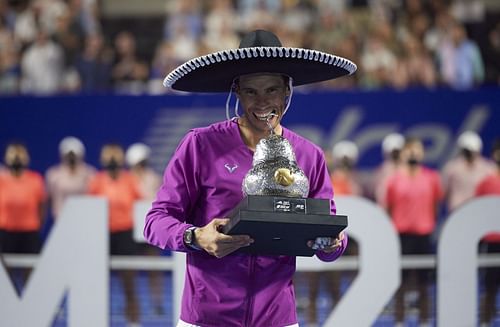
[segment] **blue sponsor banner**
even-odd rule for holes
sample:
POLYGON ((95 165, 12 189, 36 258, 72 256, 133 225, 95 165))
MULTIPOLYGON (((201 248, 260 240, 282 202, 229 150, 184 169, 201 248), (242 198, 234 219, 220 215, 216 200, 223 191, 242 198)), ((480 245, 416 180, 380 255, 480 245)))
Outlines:
MULTIPOLYGON (((500 135, 500 91, 496 88, 465 92, 413 90, 401 92, 393 91, 361 92, 294 93, 291 108, 282 121, 284 125, 307 137, 326 149, 330 149, 334 143, 346 139, 356 142, 360 149, 360 168, 373 168, 382 161, 380 143, 384 136, 393 131, 421 137, 426 145, 426 162, 431 166, 440 168, 455 152, 456 137, 464 130, 475 130, 482 136, 484 143, 483 153, 488 154, 494 138, 500 135)), ((100 147, 107 142, 118 142, 125 146, 138 141, 148 143, 153 149, 152 163, 158 171, 162 170, 180 139, 189 129, 225 119, 226 94, 214 95, 117 96, 76 96, 0 98, 0 148, 2 152, 9 141, 16 140, 26 144, 31 154, 31 168, 42 172, 58 161, 58 143, 64 137, 70 135, 78 137, 86 144, 88 161, 97 166, 100 147)))

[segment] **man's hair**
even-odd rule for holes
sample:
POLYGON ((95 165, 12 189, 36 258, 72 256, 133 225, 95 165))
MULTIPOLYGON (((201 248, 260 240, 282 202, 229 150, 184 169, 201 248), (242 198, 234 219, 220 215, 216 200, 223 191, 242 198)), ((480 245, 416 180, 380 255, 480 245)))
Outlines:
MULTIPOLYGON (((284 82, 286 87, 289 88, 289 83, 290 77, 286 75, 282 74, 280 74, 282 76, 284 82)), ((240 77, 238 76, 234 81, 232 86, 234 91, 237 87, 239 87, 239 81, 240 77)), ((270 73, 270 74, 274 74, 274 73, 270 73)), ((279 74, 280 73, 276 73, 277 74, 279 74)))

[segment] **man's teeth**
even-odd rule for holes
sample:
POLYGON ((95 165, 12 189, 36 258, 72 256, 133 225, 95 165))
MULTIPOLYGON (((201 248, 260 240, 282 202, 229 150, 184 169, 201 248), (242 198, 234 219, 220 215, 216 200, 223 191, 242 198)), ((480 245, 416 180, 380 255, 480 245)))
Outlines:
POLYGON ((264 121, 268 119, 272 114, 273 116, 274 111, 275 110, 271 111, 270 111, 266 113, 254 113, 256 117, 260 120, 264 120, 264 121))

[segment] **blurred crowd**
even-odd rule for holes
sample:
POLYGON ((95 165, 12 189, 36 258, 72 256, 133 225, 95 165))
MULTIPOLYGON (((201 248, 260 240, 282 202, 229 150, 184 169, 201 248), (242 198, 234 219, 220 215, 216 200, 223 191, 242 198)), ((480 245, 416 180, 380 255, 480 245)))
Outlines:
MULTIPOLYGON (((41 247, 40 231, 45 217, 52 217, 56 225, 64 203, 70 195, 88 194, 105 197, 109 202, 110 255, 160 255, 159 250, 148 245, 137 244, 132 237, 134 226, 132 214, 134 202, 141 199, 153 200, 161 182, 161 177, 149 167, 151 150, 147 145, 140 143, 133 144, 125 150, 121 145, 112 143, 104 144, 100 151, 100 171, 85 162, 85 145, 76 137, 65 137, 59 144, 60 162, 49 168, 43 177, 39 172, 29 169, 30 157, 28 148, 20 143, 9 143, 5 149, 3 165, 0 165, 0 253, 37 253, 41 247)), ((425 145, 418 139, 397 134, 387 134, 381 145, 384 159, 368 181, 359 177, 356 167, 359 153, 356 144, 348 140, 340 141, 330 150, 325 151, 335 195, 352 195, 363 196, 376 202, 386 210, 400 237, 402 254, 430 254, 434 252, 435 241, 439 231, 440 213, 449 213, 475 197, 491 194, 500 194, 500 139, 494 143, 490 159, 483 156, 482 140, 476 132, 466 131, 457 140, 458 154, 439 171, 425 166, 425 145), (442 205, 446 210, 439 210, 442 205)), ((417 292, 418 301, 414 301, 419 311, 421 326, 429 322, 430 314, 429 292, 433 283, 428 270, 404 270, 402 285, 395 298, 395 321, 403 324, 408 307, 407 292, 417 292)), ((310 272, 308 276, 309 292, 307 319, 309 325, 314 326, 317 322, 316 298, 318 294, 322 274, 327 274, 333 303, 339 300, 340 293, 340 279, 345 278, 352 279, 354 274, 334 272, 316 273, 310 272)), ((500 281, 500 268, 487 268, 484 279, 485 290, 482 302, 482 322, 487 323, 495 318, 496 306, 495 301, 500 281)), ((126 298, 126 313, 131 324, 139 322, 139 309, 134 286, 134 273, 130 271, 120 271, 126 298)), ((163 313, 162 274, 152 272, 150 276, 151 293, 156 313, 163 313)), ((489 234, 482 239, 481 251, 500 253, 500 234, 489 234)), ((358 251, 355 239, 351 238, 347 254, 356 255, 358 251)))
POLYGON ((97 0, 0 0, 0 95, 31 94, 89 93, 156 94, 167 92, 160 82, 173 68, 189 59, 223 49, 238 47, 240 36, 246 31, 260 28, 275 31, 285 46, 311 48, 336 54, 350 59, 358 65, 359 70, 354 76, 311 86, 330 89, 360 88, 364 89, 421 87, 426 88, 447 87, 463 90, 486 84, 500 85, 500 26, 497 13, 490 13, 482 0, 206 0, 166 0, 164 26, 155 48, 145 52, 137 49, 137 40, 141 38, 134 26, 113 35, 102 27, 101 2, 97 0), (152 53, 147 58, 138 53, 152 53))

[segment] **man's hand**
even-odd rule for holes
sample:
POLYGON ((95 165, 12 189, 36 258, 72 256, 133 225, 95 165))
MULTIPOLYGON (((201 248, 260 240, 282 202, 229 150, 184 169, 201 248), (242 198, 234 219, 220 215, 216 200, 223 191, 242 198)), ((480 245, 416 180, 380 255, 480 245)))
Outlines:
POLYGON ((247 235, 226 235, 220 232, 225 225, 229 223, 229 219, 215 218, 208 224, 195 230, 195 244, 199 247, 217 258, 221 258, 231 253, 244 246, 248 246, 255 241, 247 235))
POLYGON ((336 238, 330 237, 319 237, 315 239, 317 240, 311 240, 307 242, 307 245, 311 248, 315 250, 320 250, 326 253, 330 253, 336 251, 342 245, 342 241, 345 237, 344 232, 340 232, 336 238))

